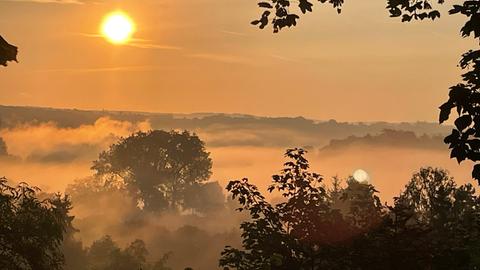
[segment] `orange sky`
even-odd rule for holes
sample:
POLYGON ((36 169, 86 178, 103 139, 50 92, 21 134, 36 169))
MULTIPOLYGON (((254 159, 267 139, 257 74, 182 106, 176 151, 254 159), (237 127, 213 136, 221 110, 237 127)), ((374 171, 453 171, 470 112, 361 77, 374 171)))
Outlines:
POLYGON ((302 18, 298 27, 273 35, 271 29, 260 31, 248 24, 258 15, 256 1, 234 0, 201 0, 189 1, 167 0, 85 1, 81 3, 44 3, 49 1, 2 1, 0 3, 0 33, 10 42, 20 47, 19 64, 14 63, 0 71, 0 104, 171 112, 235 112, 262 115, 303 116, 319 119, 333 118, 343 121, 414 121, 418 120, 437 121, 437 106, 446 99, 449 86, 459 81, 459 71, 456 65, 460 55, 474 43, 470 40, 462 40, 458 34, 462 20, 443 13, 441 21, 405 24, 388 17, 385 0, 347 1, 340 17, 332 8, 316 6, 316 12, 302 18), (129 46, 115 46, 96 36, 103 15, 119 8, 130 14, 137 24, 136 40, 129 46))

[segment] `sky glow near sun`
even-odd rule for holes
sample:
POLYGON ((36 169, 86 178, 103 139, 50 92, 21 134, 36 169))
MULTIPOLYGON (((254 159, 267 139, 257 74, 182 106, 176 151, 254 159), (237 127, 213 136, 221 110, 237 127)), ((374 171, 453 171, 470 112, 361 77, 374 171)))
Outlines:
POLYGON ((132 36, 135 31, 135 24, 128 14, 122 11, 116 11, 107 15, 104 19, 101 26, 101 34, 110 42, 114 44, 125 44, 130 41, 132 36))

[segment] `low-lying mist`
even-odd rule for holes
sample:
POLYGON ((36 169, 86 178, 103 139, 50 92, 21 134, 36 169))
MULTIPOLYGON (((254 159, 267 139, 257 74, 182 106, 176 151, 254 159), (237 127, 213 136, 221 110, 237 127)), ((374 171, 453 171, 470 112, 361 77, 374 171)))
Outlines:
MULTIPOLYGON (((378 134, 353 137, 349 134, 344 134, 334 141, 327 143, 325 138, 318 138, 317 143, 311 135, 297 135, 291 132, 284 133, 285 140, 278 140, 281 129, 227 128, 223 125, 192 129, 204 141, 213 161, 211 182, 218 182, 223 191, 229 180, 247 177, 264 192, 270 181, 270 177, 281 169, 284 159, 285 148, 304 147, 309 151, 308 157, 313 170, 323 175, 327 184, 333 176, 348 177, 356 168, 367 171, 373 184, 380 193, 382 201, 391 202, 410 178, 413 172, 424 166, 443 167, 460 183, 471 181, 469 164, 459 165, 449 158, 449 151, 441 141, 441 136, 424 136, 392 130, 378 134)), ((136 239, 144 239, 152 257, 159 258, 170 251, 169 264, 176 270, 190 265, 195 269, 215 269, 220 252, 226 244, 237 244, 240 240, 238 226, 244 216, 234 211, 235 203, 227 201, 226 206, 209 213, 198 215, 192 212, 179 213, 147 214, 141 212, 132 198, 118 190, 106 192, 72 194, 74 225, 80 231, 74 236, 86 246, 105 235, 109 235, 122 246, 136 239)), ((91 166, 98 154, 120 138, 136 132, 149 130, 153 125, 148 121, 132 122, 99 117, 93 124, 84 124, 77 127, 61 127, 54 122, 25 124, 1 129, 0 136, 5 142, 8 154, 0 158, 0 175, 15 181, 24 181, 40 187, 47 192, 72 192, 71 185, 93 180, 91 166)), ((268 199, 276 199, 274 194, 268 199)))

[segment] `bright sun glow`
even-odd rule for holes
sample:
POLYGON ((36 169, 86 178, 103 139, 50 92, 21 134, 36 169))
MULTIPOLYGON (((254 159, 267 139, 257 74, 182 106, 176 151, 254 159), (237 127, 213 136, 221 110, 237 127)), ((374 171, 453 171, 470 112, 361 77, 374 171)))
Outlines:
POLYGON ((125 13, 120 11, 116 11, 106 16, 102 24, 101 28, 101 32, 104 37, 109 41, 115 44, 124 44, 128 42, 135 31, 135 25, 132 19, 125 13))
POLYGON ((357 181, 361 183, 368 183, 370 179, 370 178, 368 174, 365 170, 359 169, 357 169, 353 174, 353 178, 357 181))

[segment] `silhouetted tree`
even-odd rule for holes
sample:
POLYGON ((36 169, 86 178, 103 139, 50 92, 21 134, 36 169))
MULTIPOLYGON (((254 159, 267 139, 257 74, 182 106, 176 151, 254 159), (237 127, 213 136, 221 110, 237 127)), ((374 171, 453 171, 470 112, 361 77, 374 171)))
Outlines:
POLYGON ((247 179, 231 181, 226 188, 240 201, 240 211, 248 211, 251 219, 241 224, 243 249, 238 249, 227 246, 221 254, 220 266, 236 269, 302 270, 307 269, 371 270, 398 269, 438 270, 449 269, 480 269, 479 258, 480 248, 480 211, 478 207, 480 200, 471 184, 457 186, 447 172, 441 169, 425 168, 414 174, 402 193, 394 199, 394 206, 382 205, 373 186, 367 183, 360 183, 351 178, 347 179, 345 188, 341 186, 339 179, 335 177, 333 188, 326 191, 322 185, 322 177, 308 171, 308 162, 303 156, 305 152, 301 149, 287 150, 286 156, 293 160, 286 163, 280 175, 274 175, 269 191, 279 190, 285 198, 285 202, 274 205, 270 204, 254 185, 250 184, 247 179))
POLYGON ((0 156, 6 156, 8 155, 7 146, 4 140, 0 136, 0 156))
POLYGON ((218 182, 212 182, 208 183, 196 183, 186 188, 184 196, 184 208, 191 209, 204 214, 215 212, 225 208, 226 199, 223 193, 222 188, 218 182))
POLYGON ((125 250, 120 249, 110 236, 104 236, 104 237, 94 242, 88 250, 88 259, 89 269, 96 270, 119 270, 142 269, 145 263, 145 257, 147 253, 144 242, 140 240, 136 240, 129 245, 125 250))
POLYGON ((339 210, 331 207, 329 199, 325 189, 321 183, 323 179, 321 175, 308 171, 309 166, 308 162, 304 157, 305 151, 301 149, 291 149, 286 151, 286 157, 292 160, 285 163, 281 174, 272 176, 273 183, 269 188, 270 193, 275 190, 280 192, 286 201, 275 205, 268 203, 255 186, 249 183, 247 179, 231 181, 226 188, 241 204, 240 211, 249 211, 251 220, 241 224, 243 243, 243 250, 238 249, 227 246, 223 252, 220 261, 220 266, 243 269, 318 269, 322 266, 326 269, 342 269, 346 262, 338 259, 338 253, 346 238, 352 235, 349 224, 345 222, 339 210))
POLYGON ((87 270, 88 265, 87 260, 87 254, 82 242, 74 238, 74 231, 69 232, 67 231, 64 238, 61 248, 61 252, 63 253, 65 261, 63 270, 87 270))
POLYGON ((172 253, 167 253, 163 255, 162 258, 161 258, 154 263, 152 270, 172 270, 172 268, 168 267, 167 264, 169 258, 171 254, 172 253))
POLYGON ((185 190, 193 185, 206 181, 211 174, 212 161, 205 149, 204 143, 195 135, 185 131, 180 133, 175 131, 168 132, 159 130, 145 132, 139 132, 126 138, 122 138, 118 143, 111 145, 109 150, 102 152, 91 168, 96 171, 97 176, 105 177, 108 179, 119 180, 123 182, 128 190, 135 196, 145 209, 152 210, 163 210, 167 209, 174 210, 184 206, 184 200, 185 190))
POLYGON ((475 195, 475 191, 470 184, 458 186, 445 170, 430 168, 422 168, 419 172, 415 173, 403 192, 399 197, 396 202, 407 206, 413 213, 410 224, 423 228, 425 232, 418 240, 422 239, 423 245, 428 248, 428 254, 431 261, 431 269, 478 269, 480 265, 474 260, 478 260, 480 219, 480 213, 478 208, 479 198, 475 195))
POLYGON ((70 208, 70 203, 69 199, 58 194, 50 198, 41 200, 38 196, 39 189, 23 183, 13 186, 9 185, 5 178, 0 178, 0 269, 11 270, 25 269, 46 270, 54 270, 63 268, 64 259, 60 249, 63 240, 63 236, 66 231, 71 225, 72 217, 68 215, 70 208))
POLYGON ((165 254, 153 264, 147 262, 148 251, 144 242, 138 239, 130 243, 126 248, 122 249, 115 243, 111 237, 107 235, 98 240, 94 241, 88 249, 86 264, 87 264, 89 270, 172 270, 166 265, 170 255, 169 253, 165 254))
POLYGON ((349 249, 352 256, 352 264, 361 269, 478 269, 478 246, 480 225, 479 220, 478 199, 472 186, 469 184, 458 187, 445 170, 431 168, 422 168, 419 172, 415 173, 399 197, 395 198, 393 206, 389 207, 388 215, 384 215, 381 223, 363 234, 349 249))
MULTIPOLYGON (((127 270, 132 269, 142 269, 146 268, 147 263, 146 259, 148 255, 148 251, 145 244, 142 240, 137 239, 131 243, 125 248, 124 253, 123 259, 121 264, 123 269, 127 270)), ((121 268, 116 268, 119 269, 121 268)))
POLYGON ((105 236, 98 240, 94 241, 88 250, 88 261, 89 269, 96 270, 112 270, 119 266, 118 260, 121 255, 121 250, 113 240, 110 236, 105 236))
POLYGON ((381 221, 383 214, 384 206, 381 204, 380 199, 376 194, 377 192, 373 186, 367 183, 361 183, 357 181, 352 177, 351 177, 346 180, 347 186, 340 190, 340 200, 338 201, 342 206, 345 219, 354 227, 362 231, 367 231, 377 226, 381 221))

